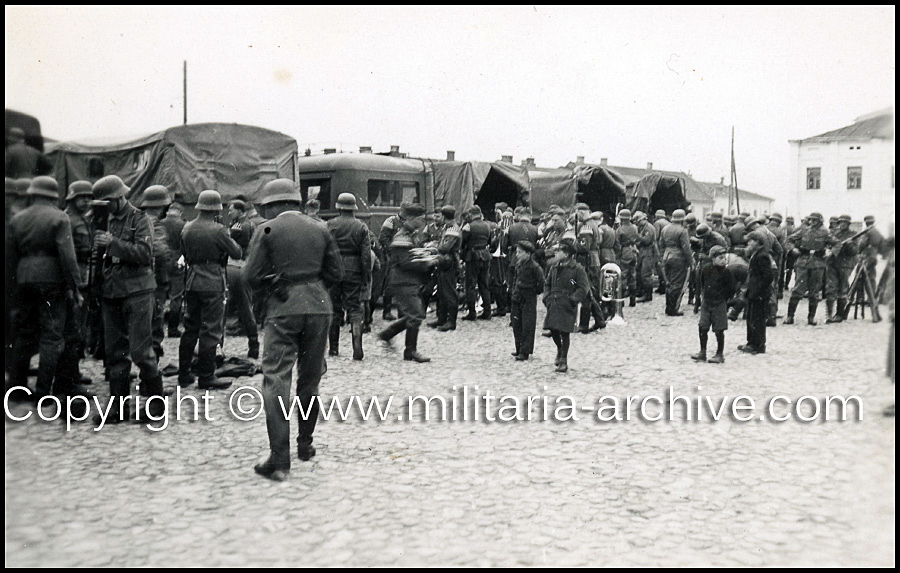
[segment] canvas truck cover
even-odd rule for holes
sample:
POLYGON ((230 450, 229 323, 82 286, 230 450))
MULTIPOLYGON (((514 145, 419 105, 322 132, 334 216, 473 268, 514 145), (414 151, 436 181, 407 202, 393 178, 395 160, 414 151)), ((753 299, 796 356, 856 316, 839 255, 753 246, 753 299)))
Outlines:
POLYGON ((627 206, 633 211, 640 210, 646 213, 651 213, 662 208, 669 216, 675 209, 686 209, 689 204, 685 196, 684 181, 679 177, 657 173, 650 173, 643 176, 634 187, 627 200, 627 206))
POLYGON ((296 182, 297 142, 289 136, 262 128, 237 124, 207 123, 174 127, 154 134, 125 141, 61 142, 50 146, 48 154, 54 164, 56 177, 63 189, 76 180, 94 181, 106 175, 117 174, 132 190, 130 200, 139 206, 143 190, 154 184, 165 185, 172 194, 178 193, 186 204, 194 204, 201 191, 208 189, 217 190, 225 201, 241 193, 254 201, 263 184, 277 178, 288 178, 296 182))
POLYGON ((574 171, 567 168, 530 170, 528 174, 531 185, 531 191, 530 195, 532 212, 536 214, 547 212, 552 204, 565 209, 573 207, 578 189, 578 183, 574 171))
POLYGON ((511 207, 519 205, 529 205, 529 196, 530 182, 526 168, 503 162, 484 162, 434 161, 432 165, 434 174, 434 200, 436 208, 446 205, 453 205, 461 213, 476 204, 480 206, 486 218, 493 219, 493 207, 496 202, 505 202, 511 207))

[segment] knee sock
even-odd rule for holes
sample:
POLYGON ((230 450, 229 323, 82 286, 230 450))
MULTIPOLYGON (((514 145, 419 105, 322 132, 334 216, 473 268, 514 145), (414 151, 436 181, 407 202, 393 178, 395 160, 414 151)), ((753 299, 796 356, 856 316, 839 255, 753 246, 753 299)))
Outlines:
POLYGON ((716 331, 715 334, 717 345, 717 349, 716 354, 722 354, 724 349, 724 331, 716 331))

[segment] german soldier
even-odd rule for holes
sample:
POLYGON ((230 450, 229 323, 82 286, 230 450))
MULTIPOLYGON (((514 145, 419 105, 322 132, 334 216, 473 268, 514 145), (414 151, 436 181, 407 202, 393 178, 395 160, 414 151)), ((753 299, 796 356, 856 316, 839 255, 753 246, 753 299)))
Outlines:
POLYGON ((327 228, 336 241, 342 260, 344 272, 342 280, 329 289, 334 312, 329 335, 329 356, 337 356, 340 334, 341 320, 345 313, 349 316, 352 338, 353 360, 362 360, 364 356, 362 340, 363 314, 360 300, 362 288, 371 280, 371 259, 372 255, 368 227, 354 216, 357 208, 356 197, 351 193, 340 193, 336 205, 340 215, 327 221, 327 228))
POLYGON ((241 248, 242 254, 240 258, 229 257, 226 273, 228 296, 226 306, 226 315, 236 317, 248 342, 248 358, 259 359, 259 345, 257 321, 254 314, 251 293, 244 271, 245 262, 248 247, 257 226, 248 219, 248 207, 245 200, 237 198, 229 202, 229 215, 230 221, 229 234, 241 248))
MULTIPOLYGON (((393 337, 406 330, 404 360, 422 363, 431 361, 418 352, 417 345, 419 330, 425 314, 419 290, 432 268, 437 262, 437 255, 424 255, 417 250, 421 245, 420 231, 424 226, 425 207, 416 203, 408 206, 406 219, 401 228, 395 235, 390 245, 392 266, 388 280, 402 318, 391 323, 377 335, 381 340, 389 344, 393 337)), ((491 310, 487 307, 488 316, 491 310)))
POLYGON ((168 269, 171 265, 171 253, 168 248, 167 231, 161 220, 164 216, 166 209, 171 203, 167 187, 160 185, 154 185, 147 188, 144 192, 140 207, 150 220, 153 236, 154 272, 157 286, 154 292, 154 308, 152 322, 153 349, 159 359, 164 353, 162 345, 165 336, 164 325, 164 309, 169 287, 168 269))
POLYGON ((184 290, 184 266, 179 264, 183 254, 181 247, 181 234, 186 222, 183 217, 184 207, 178 194, 169 206, 162 223, 166 231, 167 245, 170 253, 169 266, 167 270, 169 281, 169 288, 167 294, 169 305, 167 320, 167 336, 171 338, 179 338, 181 334, 179 327, 182 318, 184 290))
POLYGON ((855 234, 850 229, 851 219, 849 215, 841 215, 839 218, 838 229, 834 236, 837 242, 832 251, 832 267, 833 271, 832 282, 826 290, 826 300, 827 314, 826 323, 837 323, 845 321, 849 307, 848 301, 849 278, 855 266, 858 247, 855 241, 847 240, 855 234), (835 301, 837 300, 836 312, 832 313, 835 301))
MULTIPOLYGON (((156 283, 153 271, 153 233, 149 219, 125 198, 130 190, 117 175, 109 175, 98 180, 93 186, 94 199, 108 201, 109 218, 107 231, 96 230, 94 240, 95 246, 103 250, 102 265, 102 309, 106 364, 112 401, 111 414, 106 422, 117 423, 124 420, 126 413, 121 408, 130 392, 130 373, 132 361, 140 368, 141 394, 151 396, 163 396, 163 384, 158 368, 158 360, 152 346, 152 321, 156 283)), ((160 416, 165 410, 165 404, 160 400, 147 400, 146 407, 148 416, 160 416)), ((95 425, 103 422, 98 414, 94 419, 95 425)))
POLYGON ((637 228, 632 222, 632 215, 630 209, 621 209, 619 213, 620 226, 616 231, 617 239, 620 249, 618 259, 618 263, 622 271, 622 280, 628 291, 629 303, 630 308, 636 306, 637 279, 636 275, 638 255, 638 249, 637 244, 640 236, 637 228))
POLYGON ((269 459, 253 468, 259 475, 278 481, 285 479, 291 467, 290 446, 290 421, 281 410, 289 403, 293 368, 297 366, 296 394, 302 406, 308 409, 307 415, 299 420, 297 451, 299 459, 306 461, 317 453, 312 443, 319 410, 318 395, 333 308, 327 289, 341 280, 343 273, 341 258, 336 242, 325 225, 300 212, 301 196, 290 179, 276 179, 263 186, 258 206, 267 220, 253 236, 245 266, 245 272, 251 287, 264 302, 263 398, 270 449, 269 459))
POLYGON ((462 249, 465 254, 466 272, 466 297, 468 309, 468 313, 462 320, 474 320, 478 318, 490 321, 492 315, 491 306, 491 295, 489 285, 489 271, 491 259, 491 253, 490 249, 493 236, 492 227, 484 221, 480 207, 473 205, 468 211, 473 220, 462 227, 462 249), (481 297, 483 309, 481 316, 476 316, 476 298, 479 293, 481 297))
POLYGON ((206 190, 200 193, 195 209, 199 212, 197 218, 187 223, 182 231, 182 249, 186 263, 184 332, 179 343, 179 365, 178 384, 183 387, 191 385, 194 381, 191 369, 195 346, 198 346, 197 357, 198 386, 202 389, 223 389, 230 386, 232 382, 219 381, 215 375, 216 346, 222 341, 224 326, 224 314, 226 283, 226 269, 228 257, 240 258, 242 254, 241 248, 230 236, 228 230, 217 220, 223 208, 220 194, 213 190, 206 190))
POLYGON ((461 230, 456 221, 456 208, 451 205, 446 205, 441 208, 441 216, 444 221, 441 238, 438 247, 439 256, 435 272, 437 276, 437 294, 438 298, 435 327, 441 332, 445 332, 456 329, 459 305, 457 293, 457 285, 459 265, 459 251, 461 240, 461 230))
POLYGON ((658 252, 657 231, 653 224, 648 221, 646 214, 641 211, 636 211, 633 216, 633 220, 637 228, 639 237, 637 241, 638 253, 639 284, 642 295, 636 302, 652 302, 653 288, 653 273, 657 265, 658 252))
POLYGON ((666 292, 666 316, 683 316, 680 307, 684 284, 687 277, 687 272, 693 265, 693 258, 688 233, 683 224, 685 217, 685 211, 678 209, 673 212, 671 223, 664 228, 660 238, 665 249, 663 257, 665 273, 667 279, 666 292))
POLYGON ((40 176, 33 180, 27 192, 33 204, 17 214, 11 219, 7 233, 7 269, 13 288, 12 330, 14 337, 9 385, 26 387, 30 360, 35 346, 39 348, 40 359, 36 387, 32 398, 36 401, 52 392, 59 394, 69 394, 72 390, 71 386, 63 388, 64 379, 54 384, 59 360, 65 345, 63 332, 66 319, 66 297, 71 298, 75 306, 80 306, 83 299, 79 290, 82 286, 81 272, 78 265, 68 216, 57 207, 59 195, 57 182, 52 177, 40 176))
POLYGON ((796 260, 795 267, 797 275, 796 284, 791 294, 788 309, 788 315, 782 323, 786 325, 794 324, 794 314, 801 298, 808 297, 809 301, 808 324, 816 325, 815 317, 825 272, 825 259, 826 249, 836 243, 835 239, 826 229, 822 228, 823 218, 821 214, 813 212, 808 218, 809 225, 801 228, 788 237, 787 242, 796 246, 799 251, 799 256, 796 260))
POLYGON ((657 290, 657 294, 665 294, 666 290, 667 279, 665 273, 663 256, 665 249, 662 239, 662 230, 670 223, 666 213, 663 209, 659 209, 655 212, 653 225, 656 231, 658 256, 657 259, 657 268, 659 279, 659 286, 657 290))

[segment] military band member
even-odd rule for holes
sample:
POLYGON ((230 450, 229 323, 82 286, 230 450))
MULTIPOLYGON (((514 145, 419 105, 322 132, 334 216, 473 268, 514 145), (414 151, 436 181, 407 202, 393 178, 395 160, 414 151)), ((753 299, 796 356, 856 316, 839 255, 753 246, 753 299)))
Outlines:
POLYGON ((491 297, 489 276, 491 259, 491 247, 495 234, 490 224, 484 221, 480 207, 474 205, 468 210, 472 221, 462 226, 462 249, 465 258, 466 294, 468 313, 462 320, 473 320, 477 319, 490 320, 492 316, 491 305, 491 297), (479 294, 482 300, 482 315, 476 315, 476 299, 479 294))
POLYGON ((794 324, 794 316, 801 298, 808 297, 809 301, 808 318, 808 324, 813 326, 817 324, 815 318, 816 312, 822 289, 826 265, 825 260, 826 250, 837 242, 834 237, 823 227, 823 218, 820 213, 814 212, 808 218, 809 225, 802 227, 788 237, 787 242, 795 246, 800 253, 795 263, 796 283, 791 295, 788 308, 788 315, 782 323, 786 325, 794 324))
POLYGON ((630 307, 636 306, 637 279, 636 275, 638 256, 638 241, 640 237, 637 227, 633 224, 631 211, 623 208, 619 213, 620 226, 616 231, 617 241, 619 246, 618 263, 622 272, 621 279, 626 289, 630 307))
POLYGON ((638 262, 639 284, 641 295, 635 302, 651 302, 653 295, 653 272, 657 268, 658 244, 656 227, 648 221, 646 214, 641 211, 636 211, 632 217, 638 231, 638 262))

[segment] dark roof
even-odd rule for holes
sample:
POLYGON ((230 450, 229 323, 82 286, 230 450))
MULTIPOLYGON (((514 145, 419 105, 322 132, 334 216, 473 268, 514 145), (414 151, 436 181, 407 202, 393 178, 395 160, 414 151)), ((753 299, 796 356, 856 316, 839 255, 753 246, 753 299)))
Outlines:
POLYGON ((711 202, 715 199, 712 193, 706 185, 693 179, 692 177, 683 172, 667 171, 655 169, 651 170, 640 168, 613 166, 609 168, 622 175, 626 185, 638 182, 645 175, 652 173, 658 173, 665 175, 683 179, 684 181, 686 199, 691 202, 711 202))
POLYGON ((827 132, 822 134, 799 140, 802 143, 849 140, 894 139, 894 111, 892 107, 878 112, 860 117, 851 125, 827 132))

